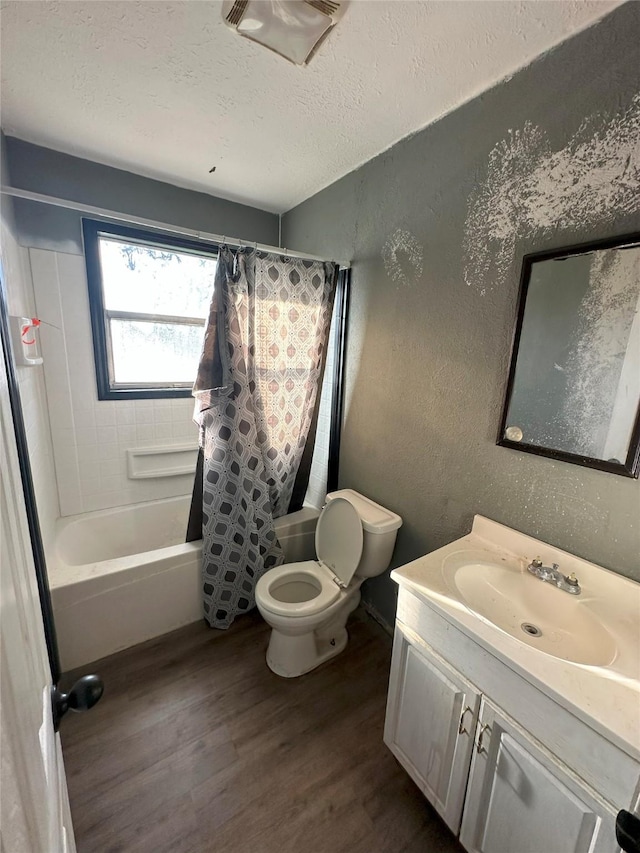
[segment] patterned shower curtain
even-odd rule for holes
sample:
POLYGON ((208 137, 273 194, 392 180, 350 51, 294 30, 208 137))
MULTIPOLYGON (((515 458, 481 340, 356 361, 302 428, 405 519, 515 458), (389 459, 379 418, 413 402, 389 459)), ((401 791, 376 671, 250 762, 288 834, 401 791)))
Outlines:
POLYGON ((252 250, 232 251, 224 246, 220 251, 214 291, 200 366, 193 393, 196 398, 195 417, 200 427, 200 447, 203 452, 202 479, 203 591, 205 617, 212 627, 228 628, 236 617, 255 606, 254 588, 261 574, 284 561, 272 520, 287 513, 310 428, 319 388, 330 325, 337 270, 336 265, 285 257, 252 250))

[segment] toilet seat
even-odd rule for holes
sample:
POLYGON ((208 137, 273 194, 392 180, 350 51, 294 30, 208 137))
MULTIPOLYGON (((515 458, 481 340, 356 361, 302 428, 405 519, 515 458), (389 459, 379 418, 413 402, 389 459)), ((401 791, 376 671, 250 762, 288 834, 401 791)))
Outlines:
POLYGON ((333 573, 316 561, 303 561, 295 563, 284 564, 269 571, 261 577, 256 588, 256 596, 265 610, 279 616, 306 616, 321 612, 333 603, 340 596, 340 587, 335 583, 333 573), (280 600, 277 596, 277 590, 291 584, 300 582, 312 585, 317 589, 317 594, 307 600, 296 602, 280 600))
POLYGON ((256 589, 256 598, 265 610, 276 615, 292 617, 310 616, 322 612, 337 600, 342 590, 348 587, 361 559, 364 541, 362 524, 358 512, 347 499, 336 497, 325 506, 320 515, 316 529, 315 542, 318 560, 284 564, 269 571, 259 579, 256 589), (277 595, 278 589, 282 589, 282 597, 277 595), (302 589, 305 584, 311 589, 302 589))
POLYGON ((340 586, 347 587, 353 578, 362 556, 364 537, 361 518, 352 503, 341 497, 336 497, 326 504, 321 513, 316 527, 315 544, 318 562, 328 568, 337 578, 340 586))

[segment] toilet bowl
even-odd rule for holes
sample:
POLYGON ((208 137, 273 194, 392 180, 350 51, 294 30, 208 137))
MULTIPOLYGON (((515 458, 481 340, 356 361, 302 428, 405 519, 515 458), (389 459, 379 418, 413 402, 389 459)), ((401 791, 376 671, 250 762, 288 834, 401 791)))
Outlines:
POLYGON ((286 677, 295 677, 311 670, 338 654, 345 648, 348 638, 346 627, 347 618, 360 602, 360 587, 365 578, 382 573, 389 565, 398 529, 403 522, 399 516, 352 490, 344 489, 327 495, 327 502, 318 519, 315 537, 317 559, 282 565, 265 573, 256 585, 256 602, 259 612, 272 629, 267 654, 267 664, 276 674, 286 677))

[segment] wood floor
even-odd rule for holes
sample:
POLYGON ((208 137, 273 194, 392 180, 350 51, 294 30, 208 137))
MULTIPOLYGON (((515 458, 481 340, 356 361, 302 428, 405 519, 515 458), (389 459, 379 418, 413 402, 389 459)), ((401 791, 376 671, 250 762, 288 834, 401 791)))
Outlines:
POLYGON ((384 746, 382 736, 391 643, 380 627, 358 611, 349 624, 350 642, 344 654, 304 677, 286 680, 273 675, 264 662, 269 631, 258 615, 246 615, 225 633, 197 624, 111 657, 91 668, 105 679, 105 695, 91 713, 66 715, 61 729, 78 853, 311 853, 457 853, 461 848, 384 746))

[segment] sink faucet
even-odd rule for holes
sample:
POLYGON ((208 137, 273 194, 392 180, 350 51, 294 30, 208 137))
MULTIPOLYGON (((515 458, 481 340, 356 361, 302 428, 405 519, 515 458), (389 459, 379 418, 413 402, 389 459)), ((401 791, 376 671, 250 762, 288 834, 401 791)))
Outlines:
POLYGON ((541 580, 554 584, 559 588, 571 594, 576 595, 580 594, 581 590, 578 580, 573 572, 570 576, 566 576, 560 572, 558 564, 554 563, 552 567, 544 566, 539 557, 532 560, 527 567, 528 571, 541 580))

